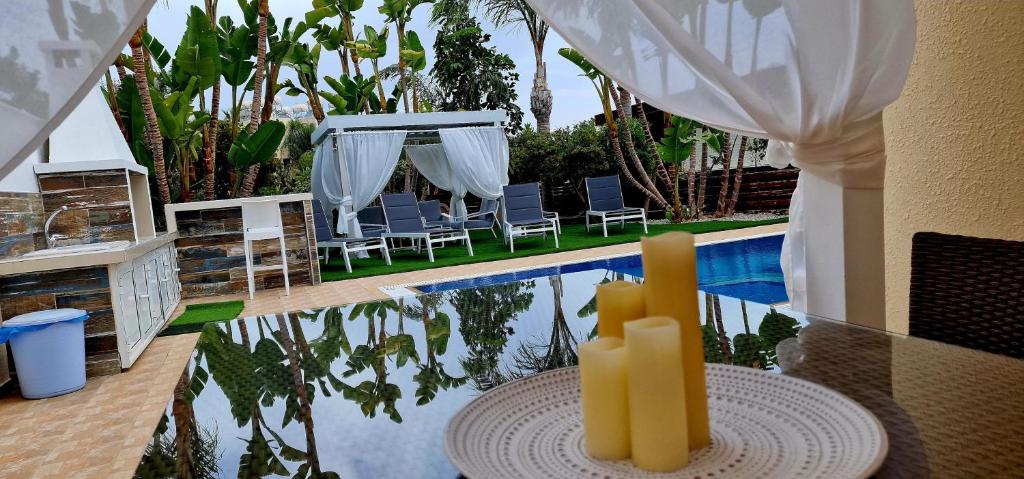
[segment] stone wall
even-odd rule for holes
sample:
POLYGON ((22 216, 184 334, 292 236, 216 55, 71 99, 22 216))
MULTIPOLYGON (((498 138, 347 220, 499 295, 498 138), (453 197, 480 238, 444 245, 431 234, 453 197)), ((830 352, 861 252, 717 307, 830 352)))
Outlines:
POLYGON ((129 189, 126 172, 122 170, 103 171, 44 174, 38 175, 44 213, 47 216, 62 206, 68 206, 69 210, 63 212, 58 215, 51 227, 51 234, 61 234, 69 237, 58 244, 74 244, 124 240, 135 241, 135 236, 130 203, 129 189))
MULTIPOLYGON (((240 207, 176 212, 175 216, 179 237, 175 242, 183 298, 247 292, 247 283, 240 207)), ((309 201, 281 203, 281 212, 285 233, 286 253, 291 286, 320 283, 319 265, 316 253, 312 209, 309 201)), ((254 264, 280 264, 281 259, 279 243, 276 239, 254 242, 254 264)), ((283 287, 283 275, 280 270, 255 273, 256 289, 283 287)))
POLYGON ((117 374, 120 370, 115 323, 111 302, 110 285, 107 268, 100 266, 8 276, 0 276, 0 320, 5 320, 24 313, 57 308, 75 308, 89 311, 90 317, 85 323, 86 343, 87 375, 117 374))
POLYGON ((45 248, 46 244, 43 234, 43 224, 45 220, 41 195, 36 193, 12 193, 0 192, 0 259, 21 255, 39 249, 45 248))

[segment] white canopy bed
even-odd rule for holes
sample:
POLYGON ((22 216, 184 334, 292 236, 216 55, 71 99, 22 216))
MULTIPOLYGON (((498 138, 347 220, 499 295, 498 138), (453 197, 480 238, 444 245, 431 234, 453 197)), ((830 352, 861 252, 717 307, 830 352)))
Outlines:
POLYGON ((456 220, 466 216, 464 197, 470 193, 482 199, 496 199, 501 196, 502 186, 508 185, 509 145, 502 123, 508 119, 505 111, 444 112, 370 115, 330 116, 313 132, 312 141, 316 148, 312 173, 312 192, 327 212, 339 211, 337 232, 359 237, 361 233, 357 213, 371 203, 383 190, 397 167, 403 148, 415 167, 433 185, 452 193, 450 211, 456 220), (421 143, 439 139, 441 143, 421 143))

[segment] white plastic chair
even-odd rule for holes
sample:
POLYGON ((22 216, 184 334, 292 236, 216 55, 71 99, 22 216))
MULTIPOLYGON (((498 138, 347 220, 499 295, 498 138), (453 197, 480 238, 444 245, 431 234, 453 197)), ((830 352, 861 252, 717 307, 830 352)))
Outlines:
POLYGON ((246 200, 241 202, 243 229, 243 235, 247 276, 250 299, 254 299, 255 282, 254 277, 254 272, 280 269, 283 271, 286 295, 290 295, 290 289, 285 242, 282 218, 278 200, 246 200), (275 239, 279 239, 281 261, 281 265, 266 265, 254 266, 253 261, 252 242, 258 240, 275 239))

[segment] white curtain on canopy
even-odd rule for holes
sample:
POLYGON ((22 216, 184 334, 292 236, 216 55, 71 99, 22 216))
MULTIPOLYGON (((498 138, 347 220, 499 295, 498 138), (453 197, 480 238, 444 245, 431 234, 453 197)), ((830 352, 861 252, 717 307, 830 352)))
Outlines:
POLYGON ((4 128, 0 128, 0 178, 10 172, 43 142, 89 91, 97 88, 97 82, 145 18, 155 0, 79 0, 74 2, 30 0, 5 0, 3 4, 4 15, 0 15, 0 59, 5 65, 0 84, 0 114, 4 119, 4 128))
MULTIPOLYGON (((885 155, 881 110, 900 95, 913 56, 915 36, 915 20, 912 0, 689 0, 528 0, 537 13, 593 64, 639 98, 663 110, 735 133, 769 138, 768 161, 778 167, 791 163, 808 173, 844 187, 878 189, 883 187, 885 155)), ((799 184, 790 211, 789 232, 782 256, 791 301, 797 309, 805 306, 803 223, 799 184)))
POLYGON ((338 221, 337 232, 357 237, 362 234, 355 213, 370 204, 383 190, 397 166, 406 136, 406 131, 376 131, 372 132, 340 133, 337 137, 340 153, 336 157, 332 142, 328 140, 319 145, 312 172, 314 196, 327 208, 339 208, 346 216, 338 221), (345 184, 349 186, 349 191, 344 191, 345 184))
MULTIPOLYGON (((406 153, 416 169, 421 173, 428 182, 445 191, 452 191, 453 185, 452 170, 443 147, 439 142, 435 144, 411 145, 404 146, 406 153)), ((455 198, 453 194, 450 206, 450 211, 455 211, 455 198)))
POLYGON ((442 145, 452 171, 452 215, 457 218, 464 218, 466 214, 464 198, 468 192, 482 199, 496 199, 501 197, 503 186, 508 184, 509 147, 504 129, 500 127, 447 128, 439 130, 442 145))

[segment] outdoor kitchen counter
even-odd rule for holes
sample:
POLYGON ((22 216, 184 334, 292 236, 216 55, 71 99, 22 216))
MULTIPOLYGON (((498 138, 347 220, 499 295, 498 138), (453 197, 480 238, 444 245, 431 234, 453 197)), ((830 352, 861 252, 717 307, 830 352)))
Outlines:
POLYGON ((110 249, 97 251, 71 252, 59 254, 39 256, 17 256, 0 260, 0 276, 4 276, 49 271, 106 265, 130 262, 141 256, 173 241, 178 237, 177 233, 161 233, 153 238, 137 241, 128 242, 124 245, 110 249))
MULTIPOLYGON (((245 199, 226 199, 164 205, 168 231, 178 233, 175 245, 183 298, 247 292, 247 283, 242 228, 241 205, 245 199)), ((310 193, 295 194, 259 197, 254 199, 279 201, 283 221, 290 282, 292 286, 304 284, 318 285, 320 278, 310 193)), ((254 241, 254 264, 280 264, 280 247, 276 240, 254 241)), ((282 271, 262 271, 255 274, 256 289, 284 287, 282 271)))

